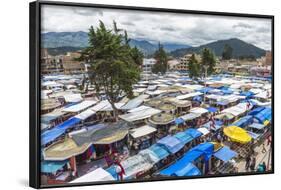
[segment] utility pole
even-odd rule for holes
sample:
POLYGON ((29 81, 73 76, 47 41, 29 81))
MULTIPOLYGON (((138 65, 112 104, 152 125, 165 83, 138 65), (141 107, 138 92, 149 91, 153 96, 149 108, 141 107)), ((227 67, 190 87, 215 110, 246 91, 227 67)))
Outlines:
POLYGON ((206 89, 206 83, 207 73, 208 65, 204 65, 203 68, 204 66, 205 73, 204 86, 205 87, 204 94, 204 100, 203 98, 204 105, 205 103, 206 89))

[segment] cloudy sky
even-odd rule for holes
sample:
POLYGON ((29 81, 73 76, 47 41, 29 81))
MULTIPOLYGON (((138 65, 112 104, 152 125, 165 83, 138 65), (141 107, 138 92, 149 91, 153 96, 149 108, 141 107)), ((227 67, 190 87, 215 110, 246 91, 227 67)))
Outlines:
POLYGON ((104 9, 77 7, 68 7, 60 6, 44 5, 42 9, 42 19, 41 24, 43 32, 68 32, 83 31, 87 32, 90 26, 93 25, 94 27, 98 26, 99 19, 103 21, 107 27, 111 27, 114 19, 117 23, 119 28, 126 29, 130 38, 141 39, 145 39, 152 42, 160 41, 161 43, 165 42, 169 43, 186 44, 193 46, 197 46, 222 39, 237 38, 253 44, 263 49, 270 50, 271 44, 271 21, 266 19, 242 18, 237 17, 215 16, 209 16, 186 14, 162 13, 157 12, 157 13, 142 11, 134 11, 110 9, 104 9))

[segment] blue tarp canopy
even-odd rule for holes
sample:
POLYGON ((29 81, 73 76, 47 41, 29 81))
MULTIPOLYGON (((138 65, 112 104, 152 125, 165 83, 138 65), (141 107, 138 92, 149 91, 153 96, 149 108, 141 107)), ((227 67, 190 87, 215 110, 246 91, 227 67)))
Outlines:
MULTIPOLYGON (((204 156, 205 160, 209 160, 212 154, 213 154, 214 146, 212 143, 203 143, 196 146, 186 153, 185 153, 183 157, 176 162, 160 172, 161 175, 168 176, 172 176, 177 175, 176 173, 181 171, 182 170, 190 163, 194 161, 200 157, 200 156, 204 156)), ((179 173, 177 174, 182 174, 180 173, 179 173)))
POLYGON ((183 143, 175 137, 169 135, 157 141, 157 144, 161 146, 164 146, 169 152, 173 154, 179 151, 184 145, 184 143, 183 143))
POLYGON ((271 120, 271 115, 272 113, 271 108, 266 108, 264 109, 254 116, 254 118, 258 120, 259 122, 260 123, 264 124, 262 123, 266 120, 272 121, 271 120))
POLYGON ((208 107, 207 109, 208 111, 213 113, 218 111, 218 109, 214 107, 208 107))
POLYGON ((212 90, 214 89, 210 87, 204 87, 199 90, 198 91, 202 93, 207 93, 212 90))
POLYGON ((186 144, 194 139, 193 137, 184 132, 179 132, 173 136, 175 137, 181 141, 182 143, 186 144))
MULTIPOLYGON (((218 120, 215 120, 215 131, 216 131, 222 127, 223 122, 218 120)), ((210 121, 206 123, 201 126, 204 127, 208 129, 209 130, 211 130, 211 123, 213 122, 210 121)))
POLYGON ((114 178, 117 180, 118 179, 118 175, 116 171, 116 166, 115 165, 111 165, 110 167, 105 170, 110 173, 113 177, 114 178))
POLYGON ((247 127, 252 128, 260 130, 264 128, 265 126, 265 125, 257 123, 253 123, 247 127))
POLYGON ((45 161, 41 162, 41 172, 44 173, 54 173, 56 172, 63 167, 64 167, 64 165, 68 163, 68 160, 64 160, 66 161, 45 161))
POLYGON ((73 126, 81 121, 79 118, 71 117, 73 118, 71 118, 60 124, 49 130, 48 130, 41 134, 41 144, 44 145, 54 140, 63 134, 69 128, 73 127, 73 126))
POLYGON ((257 139, 261 134, 256 133, 249 131, 246 132, 254 139, 257 139))
POLYGON ((255 94, 250 91, 244 91, 239 94, 242 96, 246 96, 246 98, 248 98, 254 95, 255 94))
POLYGON ((193 137, 194 139, 199 137, 203 134, 197 130, 193 128, 190 128, 184 131, 184 132, 189 135, 193 137))
POLYGON ((185 167, 180 170, 176 172, 175 173, 176 176, 194 176, 201 175, 201 173, 199 169, 193 164, 192 163, 188 163, 185 167))
POLYGON ((202 102, 200 101, 202 101, 202 97, 200 96, 196 96, 191 99, 194 101, 202 102))
POLYGON ((237 121, 232 124, 232 125, 237 126, 243 128, 247 126, 251 123, 252 123, 253 119, 254 118, 250 115, 246 115, 248 116, 245 116, 241 118, 237 121))
POLYGON ((234 157, 238 156, 237 155, 237 153, 229 148, 230 147, 224 146, 215 153, 214 152, 214 156, 223 161, 226 162, 233 158, 234 157))
POLYGON ((221 92, 224 94, 232 94, 234 92, 232 90, 228 89, 221 89, 221 92))
POLYGON ((175 121, 176 126, 177 125, 181 124, 185 122, 182 118, 176 118, 175 121))
POLYGON ((260 107, 256 108, 252 110, 247 114, 249 115, 256 115, 257 114, 264 109, 266 108, 264 107, 260 107))
POLYGON ((218 105, 224 105, 222 106, 227 105, 230 103, 226 101, 219 101, 215 103, 218 105))
POLYGON ((148 149, 152 151, 157 155, 160 160, 161 160, 167 157, 168 155, 169 157, 169 152, 165 149, 155 144, 150 147, 148 149))

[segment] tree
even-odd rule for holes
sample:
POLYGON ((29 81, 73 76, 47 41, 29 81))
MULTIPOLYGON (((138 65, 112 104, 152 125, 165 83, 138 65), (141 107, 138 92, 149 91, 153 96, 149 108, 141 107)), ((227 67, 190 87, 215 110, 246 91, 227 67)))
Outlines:
POLYGON ((133 47, 135 48, 131 48, 131 50, 130 54, 135 63, 140 67, 142 66, 143 62, 144 55, 143 54, 137 47, 133 47))
POLYGON ((107 99, 112 106, 115 119, 118 115, 118 111, 115 105, 121 95, 125 95, 129 97, 133 96, 132 85, 134 84, 139 80, 140 76, 140 70, 135 59, 131 56, 132 49, 128 44, 129 41, 127 37, 127 33, 117 28, 117 24, 113 21, 113 31, 106 28, 103 22, 100 20, 99 27, 95 29, 91 26, 88 34, 89 38, 89 42, 88 47, 83 50, 79 59, 84 61, 90 64, 89 75, 91 81, 95 86, 96 91, 98 95, 105 93, 107 99))
POLYGON ((189 76, 191 78, 198 78, 200 75, 200 63, 199 65, 197 58, 196 60, 195 54, 191 54, 193 55, 189 58, 188 62, 188 66, 189 76))
POLYGON ((154 54, 154 58, 156 59, 156 63, 154 64, 152 68, 152 72, 158 74, 156 73, 160 73, 162 74, 166 73, 167 69, 168 56, 163 47, 164 46, 159 43, 158 47, 158 51, 157 49, 154 54))
POLYGON ((227 60, 231 59, 232 57, 233 50, 231 46, 227 44, 225 44, 224 47, 222 54, 222 59, 227 60))
POLYGON ((210 75, 214 73, 214 68, 216 64, 216 59, 214 54, 210 49, 206 48, 204 48, 201 53, 201 66, 202 64, 201 70, 201 74, 205 73, 205 67, 207 70, 207 75, 210 75))

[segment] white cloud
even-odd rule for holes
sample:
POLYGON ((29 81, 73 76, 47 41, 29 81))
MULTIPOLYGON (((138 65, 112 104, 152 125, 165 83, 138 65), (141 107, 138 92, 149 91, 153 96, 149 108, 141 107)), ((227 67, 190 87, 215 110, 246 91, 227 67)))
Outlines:
POLYGON ((153 12, 124 10, 77 7, 75 7, 44 5, 42 9, 42 21, 41 23, 43 32, 59 32, 82 31, 87 31, 92 24, 94 27, 98 26, 99 20, 103 21, 107 27, 112 27, 113 20, 115 20, 120 28, 126 29, 131 38, 139 38, 152 41, 169 42, 197 46, 217 40, 233 38, 238 38, 262 48, 270 50, 271 46, 271 21, 267 19, 249 18, 205 15, 183 14, 153 12))

